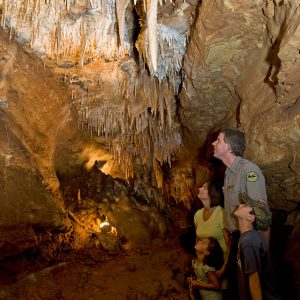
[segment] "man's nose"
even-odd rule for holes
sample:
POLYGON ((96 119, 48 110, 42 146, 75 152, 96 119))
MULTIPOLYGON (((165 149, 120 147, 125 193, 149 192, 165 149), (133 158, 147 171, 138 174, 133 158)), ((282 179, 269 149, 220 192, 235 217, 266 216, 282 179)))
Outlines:
POLYGON ((215 146, 216 142, 215 140, 213 143, 212 141, 212 145, 215 146))

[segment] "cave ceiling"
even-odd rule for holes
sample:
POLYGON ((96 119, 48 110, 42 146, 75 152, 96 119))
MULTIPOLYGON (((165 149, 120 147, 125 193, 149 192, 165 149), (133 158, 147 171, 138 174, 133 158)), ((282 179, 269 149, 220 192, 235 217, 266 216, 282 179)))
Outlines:
MULTIPOLYGON (((200 183, 207 174, 207 169, 199 163, 199 152, 205 145, 208 134, 228 125, 238 126, 245 131, 247 139, 246 156, 261 166, 266 176, 271 207, 289 211, 296 210, 300 197, 300 63, 300 0, 250 0, 227 1, 214 0, 192 1, 134 0, 27 0, 0 0, 0 73, 0 111, 1 117, 0 144, 2 187, 2 191, 8 199, 18 199, 20 208, 26 206, 31 213, 40 209, 42 217, 38 221, 29 213, 26 221, 56 224, 63 213, 62 199, 59 195, 57 174, 68 175, 75 169, 74 165, 85 165, 90 168, 95 160, 107 161, 106 172, 121 177, 135 176, 135 164, 141 164, 155 173, 154 185, 161 188, 164 184, 162 165, 170 167, 173 187, 169 191, 179 200, 187 199, 187 189, 200 183), (46 188, 50 195, 44 195, 43 208, 36 202, 23 203, 20 195, 30 183, 35 185, 34 194, 46 188), (44 213, 50 210, 57 211, 50 216, 44 213)), ((21 214, 15 216, 15 208, 2 205, 7 214, 1 221, 1 225, 22 219, 21 214)))

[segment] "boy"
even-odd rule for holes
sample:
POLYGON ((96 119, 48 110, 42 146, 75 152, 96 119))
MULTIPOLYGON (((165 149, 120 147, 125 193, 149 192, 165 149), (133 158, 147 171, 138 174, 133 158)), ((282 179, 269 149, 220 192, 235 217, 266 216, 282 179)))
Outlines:
POLYGON ((235 210, 234 215, 238 218, 239 228, 241 234, 239 242, 237 261, 238 267, 238 277, 240 298, 244 300, 254 300, 258 299, 262 300, 278 300, 280 298, 275 289, 275 280, 272 268, 271 259, 268 249, 257 230, 266 231, 270 227, 271 221, 271 212, 265 201, 252 200, 246 193, 243 193, 241 199, 242 204, 235 210))

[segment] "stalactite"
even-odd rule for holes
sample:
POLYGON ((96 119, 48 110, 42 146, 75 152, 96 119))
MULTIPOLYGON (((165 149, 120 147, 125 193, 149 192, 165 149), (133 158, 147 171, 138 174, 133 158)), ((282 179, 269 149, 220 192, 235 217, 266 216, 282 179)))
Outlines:
POLYGON ((174 91, 178 90, 178 84, 176 83, 177 73, 181 70, 182 66, 182 60, 184 55, 186 51, 187 39, 188 32, 183 33, 178 31, 170 26, 159 24, 157 27, 158 41, 159 57, 157 70, 156 75, 160 80, 167 78, 169 78, 174 87, 174 91), (172 55, 164 56, 164 49, 168 49, 169 53, 171 51, 172 55))
POLYGON ((87 45, 87 37, 85 33, 87 28, 86 27, 84 23, 82 23, 80 28, 81 34, 80 33, 81 39, 81 43, 80 58, 79 65, 82 67, 84 64, 84 56, 86 51, 87 45))
POLYGON ((152 89, 151 106, 153 112, 155 115, 158 111, 159 93, 159 85, 156 79, 154 79, 150 82, 152 82, 152 89))
POLYGON ((168 126, 171 127, 172 125, 172 117, 173 119, 172 112, 172 101, 173 96, 170 92, 170 87, 166 87, 165 90, 166 91, 164 96, 164 100, 167 114, 167 118, 168 126))
POLYGON ((147 0, 147 27, 149 46, 149 54, 151 65, 155 74, 157 67, 157 58, 158 54, 157 47, 157 10, 158 0, 147 0))
POLYGON ((159 89, 158 99, 159 105, 159 110, 158 110, 160 117, 160 123, 162 128, 164 128, 165 115, 164 110, 164 95, 162 89, 159 89))
POLYGON ((124 41, 124 36, 125 18, 125 13, 130 0, 119 0, 117 1, 116 2, 116 10, 118 22, 119 37, 120 41, 120 46, 123 47, 124 41))

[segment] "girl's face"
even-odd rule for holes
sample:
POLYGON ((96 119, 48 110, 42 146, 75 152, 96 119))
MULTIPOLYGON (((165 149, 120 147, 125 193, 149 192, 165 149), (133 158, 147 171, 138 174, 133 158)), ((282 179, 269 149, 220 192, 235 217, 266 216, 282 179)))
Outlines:
POLYGON ((208 254, 209 240, 210 239, 204 238, 206 239, 199 240, 196 244, 194 248, 195 248, 195 250, 201 253, 203 253, 208 254))
POLYGON ((203 201, 204 202, 205 201, 209 201, 208 188, 208 182, 204 183, 202 187, 199 188, 198 197, 204 205, 203 201))

